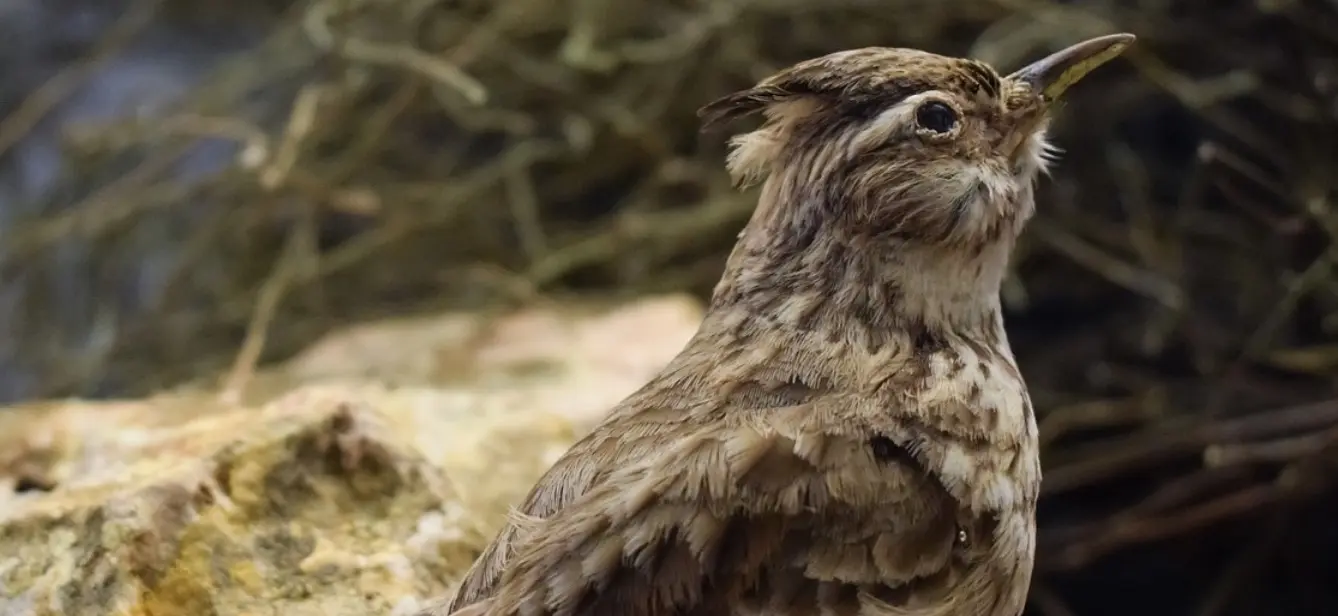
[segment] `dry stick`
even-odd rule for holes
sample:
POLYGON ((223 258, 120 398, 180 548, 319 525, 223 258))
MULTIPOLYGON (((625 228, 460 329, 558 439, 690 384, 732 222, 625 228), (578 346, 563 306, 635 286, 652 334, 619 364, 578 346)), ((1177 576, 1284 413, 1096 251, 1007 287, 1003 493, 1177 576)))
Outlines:
POLYGON ((1249 544, 1239 552, 1223 573, 1195 612, 1195 616, 1220 616, 1228 611, 1236 597, 1243 589, 1248 589, 1251 585, 1245 582, 1255 576, 1267 562, 1277 544, 1285 535, 1286 530, 1293 515, 1292 511, 1285 507, 1273 515, 1262 533, 1257 534, 1249 544))
MULTIPOLYGON (((216 249, 218 240, 228 228, 224 222, 236 212, 228 208, 211 208, 199 225, 195 225, 183 242, 180 256, 171 266, 152 309, 155 312, 164 312, 171 298, 177 295, 197 265, 216 249)), ((182 200, 195 199, 202 202, 211 198, 217 198, 218 191, 215 186, 205 186, 196 184, 182 200)))
MULTIPOLYGON (((0 265, 25 258, 70 236, 94 237, 112 226, 148 209, 174 204, 174 200, 155 195, 135 192, 166 172, 188 152, 186 146, 174 145, 161 149, 115 180, 102 186, 95 192, 60 214, 25 225, 0 237, 0 265)), ((168 197, 178 195, 185 190, 179 187, 164 188, 168 197)))
POLYGON ((312 43, 325 51, 337 54, 349 61, 364 64, 396 67, 422 75, 455 91, 471 104, 480 105, 487 101, 488 93, 484 85, 454 65, 422 51, 408 46, 377 43, 350 36, 335 33, 330 26, 330 21, 351 7, 338 6, 344 3, 329 0, 312 5, 303 17, 302 24, 305 32, 312 43))
POLYGON ((746 1, 737 1, 720 0, 707 4, 705 10, 684 21, 680 27, 656 39, 644 40, 631 40, 624 42, 616 53, 623 62, 638 64, 660 64, 685 57, 705 45, 712 35, 734 23, 741 12, 745 10, 746 1))
MULTIPOLYGON (((1224 133, 1230 134, 1276 160, 1285 160, 1285 149, 1281 147, 1266 134, 1249 126, 1236 115, 1214 106, 1223 101, 1249 94, 1260 86, 1260 77, 1246 70, 1233 71, 1216 78, 1196 79, 1186 76, 1168 64, 1159 56, 1151 52, 1146 45, 1132 47, 1121 56, 1138 70, 1143 79, 1174 97, 1208 123, 1224 133)), ((1093 10, 1076 6, 1063 6, 1032 0, 993 0, 996 4, 1027 14, 1038 21, 1051 23, 1063 30, 1085 29, 1104 32, 1118 31, 1118 25, 1093 10)), ((1129 15, 1127 21, 1135 16, 1129 15)))
POLYGON ((1162 305, 1151 312, 1141 331, 1140 344, 1142 352, 1148 355, 1162 352, 1173 329, 1186 315, 1189 301, 1188 293, 1184 290, 1178 246, 1171 235, 1162 231, 1169 227, 1154 214, 1156 202, 1151 186, 1150 174, 1146 166, 1127 143, 1119 141, 1106 149, 1107 164, 1112 173, 1119 176, 1119 181, 1115 182, 1119 195, 1119 201, 1129 218, 1127 235, 1130 247, 1142 262, 1143 266, 1151 269, 1169 285, 1177 287, 1183 304, 1177 310, 1162 305))
POLYGON ((1165 484, 1141 501, 1117 511, 1105 519, 1047 528, 1044 533, 1046 542, 1063 545, 1077 542, 1085 538, 1105 533, 1112 526, 1126 523, 1131 520, 1148 519, 1177 508, 1191 506, 1195 500, 1206 496, 1215 489, 1229 486, 1241 479, 1249 479, 1249 475, 1238 468, 1224 468, 1199 471, 1165 484))
MULTIPOLYGON (((303 209, 301 223, 290 233, 274 268, 261 287, 243 342, 219 396, 227 403, 238 403, 262 353, 270 324, 301 263, 305 263, 315 260, 302 258, 315 254, 315 214, 313 204, 307 204, 303 209)), ((284 184, 314 126, 324 87, 310 84, 301 90, 291 111, 288 123, 276 149, 260 168, 257 175, 260 186, 269 193, 279 190, 284 184)))
POLYGON ((381 248, 403 238, 411 233, 450 221, 461 214, 464 204, 504 181, 508 170, 513 166, 526 166, 555 158, 563 153, 561 149, 543 142, 529 142, 515 147, 501 156, 501 160, 458 179, 436 199, 442 206, 412 220, 402 216, 387 223, 346 243, 337 250, 321 257, 317 270, 311 273, 310 280, 304 277, 303 283, 326 276, 352 266, 381 248))
POLYGON ((493 47, 503 36, 512 25, 530 18, 546 4, 545 0, 513 0, 499 4, 493 12, 488 14, 488 20, 471 23, 468 33, 446 54, 446 61, 465 70, 478 59, 491 53, 493 47))
POLYGON ((1189 419, 1179 421, 1169 420, 1155 429, 1106 440, 1091 446, 1080 448, 1066 456, 1071 460, 1047 469, 1042 488, 1047 497, 1085 486, 1142 468, 1150 467, 1166 459, 1218 443, 1243 440, 1256 440, 1278 435, 1308 432, 1328 428, 1338 423, 1338 401, 1326 401, 1263 412, 1234 419, 1209 421, 1189 419))
POLYGON ((539 198, 528 168, 517 166, 511 166, 506 175, 505 187, 506 199, 516 232, 519 238, 520 250, 527 263, 533 263, 540 260, 548 251, 549 240, 543 226, 540 208, 539 198))
POLYGON ((1230 135, 1274 160, 1287 160, 1287 150, 1265 133, 1250 126, 1236 114, 1219 107, 1213 108, 1218 102, 1243 95, 1258 87, 1259 79, 1253 74, 1240 71, 1234 72, 1206 83, 1194 80, 1180 73, 1164 62, 1161 58, 1142 49, 1131 49, 1126 56, 1146 79, 1178 99, 1188 108, 1196 112, 1198 116, 1224 133, 1230 135))
POLYGON ((1185 303, 1183 292, 1178 286, 1159 274, 1126 262, 1084 241, 1075 235, 1042 219, 1033 221, 1033 234, 1053 249, 1063 254, 1076 263, 1120 286, 1155 300, 1167 308, 1176 311, 1181 310, 1185 303))
POLYGON ((1098 399, 1055 408, 1046 413, 1041 420, 1038 428, 1041 450, 1048 452, 1059 439, 1079 430, 1145 424, 1162 416, 1165 405, 1164 396, 1158 388, 1143 395, 1125 400, 1098 399))
POLYGON ((1203 469, 1164 484, 1135 504, 1125 509, 1117 515, 1122 516, 1149 516, 1172 510, 1189 504, 1195 500, 1212 492, 1250 478, 1249 470, 1239 466, 1203 469))
MULTIPOLYGON (((1185 478, 1167 486, 1141 503, 1116 514, 1108 522, 1090 524, 1075 528, 1047 532, 1046 540, 1063 546, 1052 568, 1061 570, 1079 568, 1104 554, 1132 544, 1151 542, 1197 530, 1217 522, 1261 509, 1266 505, 1284 503, 1287 498, 1300 494, 1306 486, 1303 479, 1288 480, 1286 471, 1275 483, 1258 485, 1159 517, 1141 514, 1178 505, 1229 476, 1214 476, 1234 469, 1218 468, 1185 478)), ((1290 452, 1294 477, 1305 473, 1307 465, 1314 466, 1318 457, 1338 441, 1334 436, 1338 430, 1329 429, 1320 447, 1308 443, 1306 447, 1294 447, 1290 452)))
POLYGON ((1081 549, 1083 553, 1080 561, 1070 566, 1076 568, 1103 554, 1137 543, 1149 542, 1193 531, 1213 523, 1253 511, 1256 504, 1261 505, 1270 501, 1255 501, 1245 498, 1243 505, 1233 500, 1252 490, 1276 490, 1279 498, 1285 495, 1286 489, 1275 484, 1257 486, 1240 490, 1223 497, 1193 505, 1192 501, 1200 495, 1246 474, 1235 468, 1205 470, 1179 479, 1164 486, 1143 501, 1119 511, 1106 520, 1044 531, 1044 543, 1061 546, 1061 550, 1081 549))
POLYGON ((113 24, 107 35, 101 38, 88 56, 86 60, 56 74, 25 98, 18 108, 0 122, 0 157, 5 154, 28 134, 47 114, 108 62, 150 24, 162 0, 145 0, 136 4, 113 24))
MULTIPOLYGON (((176 184, 150 186, 151 182, 161 176, 189 152, 189 145, 182 143, 173 143, 156 149, 134 168, 59 214, 22 226, 1 239, 0 264, 29 256, 75 234, 90 238, 101 234, 113 226, 158 208, 166 208, 182 202, 198 189, 199 184, 188 186, 176 184)), ((137 140, 176 135, 230 139, 244 143, 250 148, 264 148, 265 135, 258 128, 239 120, 198 116, 176 116, 151 125, 133 126, 131 134, 121 135, 127 140, 137 140)))
POLYGON ((412 76, 407 80, 360 124, 352 143, 342 151, 332 165, 322 170, 320 175, 331 185, 340 185, 347 182, 368 165, 368 158, 377 153, 394 123, 406 113, 423 88, 423 80, 412 76))
MULTIPOLYGON (((1196 156, 1173 205, 1170 224, 1171 229, 1184 229, 1190 227, 1193 215, 1203 209, 1205 192, 1209 184, 1208 162, 1213 152, 1211 145, 1200 145, 1196 152, 1196 156)), ((1214 363, 1214 354, 1204 342, 1193 326, 1183 328, 1185 340, 1190 349, 1192 363, 1197 370, 1205 373, 1214 363)), ((1180 312, 1164 311, 1160 324, 1165 331, 1188 321, 1193 313, 1193 298, 1188 298, 1190 305, 1180 312)), ((1184 267, 1185 243, 1183 239, 1179 242, 1172 242, 1168 244, 1175 252, 1172 260, 1184 267)), ((1206 406, 1211 413, 1215 408, 1211 399, 1206 406)))
POLYGON ((315 125, 322 97, 326 91, 325 87, 317 85, 307 85, 300 90, 292 108, 287 126, 277 146, 260 166, 257 179, 260 187, 267 192, 276 191, 285 183, 315 125))
POLYGON ((1204 453, 1205 462, 1211 466, 1240 465, 1244 464, 1289 462, 1303 457, 1317 454, 1338 442, 1338 430, 1332 429, 1316 433, 1275 439, 1260 443, 1212 445, 1204 453))
POLYGON ((1290 203, 1295 200, 1291 195, 1275 193, 1276 185, 1261 183, 1269 180, 1259 178, 1266 172, 1247 163, 1219 144, 1208 142, 1199 147, 1198 162, 1204 166, 1211 164, 1213 169, 1224 168, 1233 174, 1219 174, 1207 181, 1206 187, 1214 189, 1221 195, 1220 202, 1230 204, 1254 222, 1272 229, 1280 229, 1289 225, 1295 227, 1301 217, 1296 215, 1279 216, 1271 211, 1271 204, 1258 198, 1242 188, 1241 183, 1246 182, 1251 186, 1265 191, 1281 203, 1290 203))
MULTIPOLYGON (((1221 406, 1226 397, 1234 393, 1235 376, 1243 371, 1247 362, 1260 359, 1271 346, 1277 334, 1292 316, 1303 298, 1328 280, 1338 259, 1338 230, 1331 220, 1325 218, 1320 207, 1307 207, 1307 212, 1330 238, 1330 246, 1295 279, 1287 285, 1286 293, 1274 305, 1263 319, 1245 339, 1238 354, 1223 373, 1220 385, 1210 407, 1214 409, 1221 406)), ((1204 153, 1234 172, 1284 201, 1295 202, 1297 197, 1286 187, 1272 180, 1264 170, 1223 148, 1215 148, 1204 153)))
MULTIPOLYGON (((384 199, 370 187, 341 187, 367 164, 366 157, 373 154, 383 141, 393 122, 403 114, 420 89, 423 81, 411 78, 360 124, 354 141, 330 164, 319 169, 319 174, 307 168, 290 166, 284 179, 286 186, 312 202, 327 205, 332 211, 369 217, 382 212, 384 199)), ((309 99, 318 97, 314 93, 309 99)))
POLYGON ((526 275, 535 286, 543 286, 582 266, 609 260, 615 256, 627 245, 647 241, 666 241, 678 238, 691 237, 742 221, 752 212, 753 203, 748 198, 722 198, 698 208, 682 211, 657 212, 643 215, 636 225, 624 230, 616 226, 610 231, 594 235, 550 252, 546 258, 534 264, 526 275))
POLYGON ((599 48, 600 27, 612 3, 608 0, 576 0, 571 6, 571 14, 568 24, 567 35, 560 48, 560 56, 565 64, 577 68, 603 72, 617 68, 618 58, 607 51, 599 48))
POLYGON ((1130 545, 1155 541, 1183 534, 1282 501, 1287 491, 1275 485, 1263 485, 1248 488, 1163 517, 1142 519, 1116 519, 1091 532, 1090 538, 1073 541, 1051 552, 1057 555, 1045 561, 1047 570, 1071 570, 1080 568, 1106 554, 1130 545))
MULTIPOLYGON (((1328 281, 1338 259, 1338 243, 1331 243, 1328 249, 1311 263, 1302 274, 1289 284, 1286 294, 1278 300, 1271 311, 1246 340, 1237 363, 1258 358, 1268 349, 1277 333, 1295 311, 1301 299, 1320 285, 1328 281)), ((1326 218, 1324 209, 1317 206, 1309 208, 1309 213, 1330 237, 1331 242, 1338 239, 1338 230, 1332 221, 1326 218)), ((1249 176, 1257 182, 1264 180, 1249 176)))
POLYGON ((125 151, 152 141, 173 137, 217 138, 234 141, 244 145, 244 149, 265 149, 267 137, 261 129, 241 119, 228 117, 214 117, 198 114, 185 113, 166 117, 119 118, 111 122, 86 122, 74 123, 64 128, 67 139, 75 151, 81 153, 97 153, 125 151))
POLYGON ((283 250, 274 268, 260 289, 251 320, 248 324, 244 340, 219 394, 220 400, 227 404, 236 404, 240 402, 246 387, 254 373, 263 350, 270 325, 282 300, 299 270, 301 265, 309 261, 308 257, 314 252, 310 242, 313 233, 311 215, 303 217, 303 224, 289 233, 283 250))
POLYGON ((1295 196, 1288 187, 1271 177, 1268 172, 1228 149, 1220 146, 1213 146, 1210 152, 1210 160, 1219 164, 1244 177, 1282 201, 1294 201, 1295 196))
POLYGON ((553 91, 582 101, 581 105, 587 109, 591 117, 604 123, 616 132, 638 146, 648 156, 664 159, 674 156, 674 148, 659 134, 649 130, 644 120, 626 106, 625 102, 599 97, 590 97, 580 84, 573 81, 563 67, 556 67, 535 58, 505 41, 498 41, 497 52, 507 63, 507 68, 528 84, 535 87, 553 91))

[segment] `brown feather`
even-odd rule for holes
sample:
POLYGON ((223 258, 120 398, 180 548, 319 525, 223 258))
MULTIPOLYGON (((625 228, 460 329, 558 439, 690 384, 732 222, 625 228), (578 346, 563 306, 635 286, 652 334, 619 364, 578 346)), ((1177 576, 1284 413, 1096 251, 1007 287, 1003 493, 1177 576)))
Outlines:
POLYGON ((1028 84, 1011 81, 982 63, 914 50, 875 48, 842 52, 798 64, 751 88, 706 105, 700 114, 708 127, 761 111, 767 118, 761 129, 735 139, 729 167, 739 182, 765 179, 758 207, 731 255, 699 331, 678 357, 647 385, 626 399, 545 474, 464 579, 451 604, 422 612, 434 616, 635 616, 745 614, 881 614, 915 616, 1019 616, 1033 569, 1035 507, 1040 480, 1035 418, 1002 325, 997 292, 1015 239, 1032 212, 1033 182, 1045 165, 1045 104, 1028 84), (918 125, 917 109, 935 100, 959 114, 950 131, 935 133, 918 125))

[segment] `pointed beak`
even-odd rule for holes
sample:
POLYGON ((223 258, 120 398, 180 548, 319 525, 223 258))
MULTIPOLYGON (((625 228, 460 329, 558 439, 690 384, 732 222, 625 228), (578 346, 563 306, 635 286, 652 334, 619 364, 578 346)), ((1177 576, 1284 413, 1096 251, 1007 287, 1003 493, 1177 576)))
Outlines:
POLYGON ((1052 104, 1070 87, 1098 67, 1121 54, 1136 38, 1133 34, 1121 33, 1094 38, 1071 46, 1024 67, 1010 75, 1010 79, 1028 83, 1042 98, 1047 104, 1052 104))

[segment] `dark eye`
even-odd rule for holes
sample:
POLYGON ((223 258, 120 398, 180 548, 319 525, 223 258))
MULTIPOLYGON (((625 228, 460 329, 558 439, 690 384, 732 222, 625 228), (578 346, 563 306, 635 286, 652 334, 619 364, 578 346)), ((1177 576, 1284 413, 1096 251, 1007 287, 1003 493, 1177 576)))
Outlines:
POLYGON ((953 129, 958 120, 956 112, 947 104, 937 101, 930 101, 920 106, 916 112, 916 121, 920 127, 939 133, 947 133, 953 129))

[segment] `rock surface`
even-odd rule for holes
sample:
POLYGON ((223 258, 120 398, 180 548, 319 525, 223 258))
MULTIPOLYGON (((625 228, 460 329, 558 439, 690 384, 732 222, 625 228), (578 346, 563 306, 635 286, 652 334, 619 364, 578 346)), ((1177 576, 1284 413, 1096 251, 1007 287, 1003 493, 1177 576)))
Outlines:
POLYGON ((256 376, 239 404, 201 388, 171 392, 146 400, 109 402, 53 401, 0 411, 0 615, 234 616, 408 614, 432 597, 448 590, 501 523, 506 510, 576 437, 672 358, 694 331, 702 313, 695 301, 677 296, 646 300, 610 309, 538 308, 491 319, 460 314, 362 326, 332 336, 286 364, 256 376))

